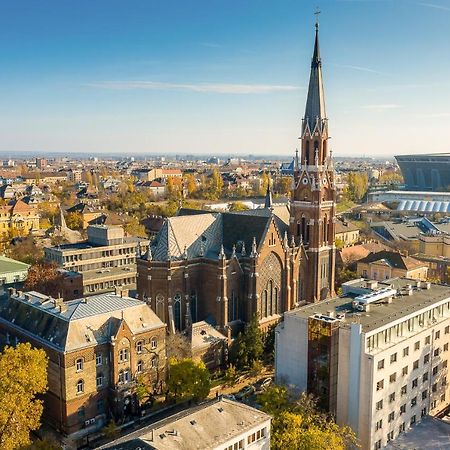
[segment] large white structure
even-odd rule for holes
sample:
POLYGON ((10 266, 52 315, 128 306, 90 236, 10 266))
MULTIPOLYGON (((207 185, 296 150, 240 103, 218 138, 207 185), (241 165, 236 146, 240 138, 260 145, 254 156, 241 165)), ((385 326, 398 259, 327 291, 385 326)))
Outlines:
POLYGON ((380 449, 416 423, 426 414, 435 415, 449 405, 450 395, 447 379, 450 335, 450 287, 406 279, 394 279, 383 282, 368 282, 361 279, 344 284, 342 297, 305 306, 285 314, 284 322, 277 326, 275 360, 277 382, 283 381, 301 390, 307 390, 317 395, 324 406, 334 413, 339 424, 347 424, 356 432, 364 450, 380 449))

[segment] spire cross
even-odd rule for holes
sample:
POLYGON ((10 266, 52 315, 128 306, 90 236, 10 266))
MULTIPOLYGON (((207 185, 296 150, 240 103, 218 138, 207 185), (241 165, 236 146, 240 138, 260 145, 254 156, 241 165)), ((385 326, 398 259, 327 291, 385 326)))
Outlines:
POLYGON ((316 29, 318 29, 319 25, 319 16, 321 12, 319 8, 320 7, 317 7, 315 12, 314 13, 315 17, 316 15, 316 29))

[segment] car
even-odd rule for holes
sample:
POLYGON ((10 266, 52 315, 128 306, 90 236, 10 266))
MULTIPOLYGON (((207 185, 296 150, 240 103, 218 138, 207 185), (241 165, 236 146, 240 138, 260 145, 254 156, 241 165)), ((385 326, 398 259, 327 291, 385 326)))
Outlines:
POLYGON ((235 401, 236 399, 235 395, 231 394, 226 394, 222 396, 224 397, 223 398, 235 401))
POLYGON ((260 382, 260 389, 265 390, 272 384, 273 380, 271 377, 268 377, 266 378, 260 382))
POLYGON ((250 396, 255 393, 256 390, 254 386, 252 385, 250 385, 245 387, 238 392, 235 396, 237 400, 242 400, 250 396))

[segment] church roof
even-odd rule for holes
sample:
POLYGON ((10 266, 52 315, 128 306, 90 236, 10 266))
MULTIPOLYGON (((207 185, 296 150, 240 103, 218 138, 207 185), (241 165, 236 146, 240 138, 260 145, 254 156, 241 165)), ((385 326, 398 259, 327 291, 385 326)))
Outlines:
POLYGON ((311 69, 307 99, 304 118, 304 129, 308 123, 311 132, 314 130, 317 117, 319 121, 326 119, 325 100, 323 85, 322 68, 322 64, 320 54, 318 25, 316 22, 316 28, 315 43, 311 65, 311 69))

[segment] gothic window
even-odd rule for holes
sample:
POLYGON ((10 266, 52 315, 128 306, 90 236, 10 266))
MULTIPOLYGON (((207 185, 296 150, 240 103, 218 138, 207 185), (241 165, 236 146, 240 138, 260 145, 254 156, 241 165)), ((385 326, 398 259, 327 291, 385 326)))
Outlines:
POLYGON ((191 312, 192 322, 196 323, 198 319, 197 304, 197 294, 196 290, 192 290, 191 292, 190 301, 190 308, 191 312))
POLYGON ((80 379, 78 381, 76 386, 77 394, 80 394, 84 392, 84 380, 80 379))
POLYGON ((137 364, 137 373, 142 373, 143 371, 143 361, 141 360, 139 360, 137 364))
POLYGON ((178 293, 174 296, 173 306, 174 316, 175 327, 179 332, 181 329, 181 324, 182 326, 181 319, 181 295, 182 294, 178 293))
POLYGON ((328 227, 329 227, 327 215, 325 215, 323 222, 323 240, 324 244, 327 244, 328 242, 328 227))
POLYGON ((267 317, 280 312, 280 301, 279 297, 280 293, 280 288, 282 284, 282 266, 280 260, 273 252, 265 258, 261 264, 260 275, 259 279, 261 288, 261 307, 260 311, 261 317, 267 317))
POLYGON ((231 322, 238 319, 239 313, 238 315, 239 309, 239 300, 234 290, 232 290, 229 298, 228 307, 228 321, 231 322))
POLYGON ((156 312, 157 316, 161 319, 161 321, 165 322, 165 310, 164 297, 162 294, 158 294, 156 297, 156 312))
POLYGON ((305 153, 306 165, 309 165, 310 161, 309 163, 309 141, 306 141, 305 146, 305 153))

